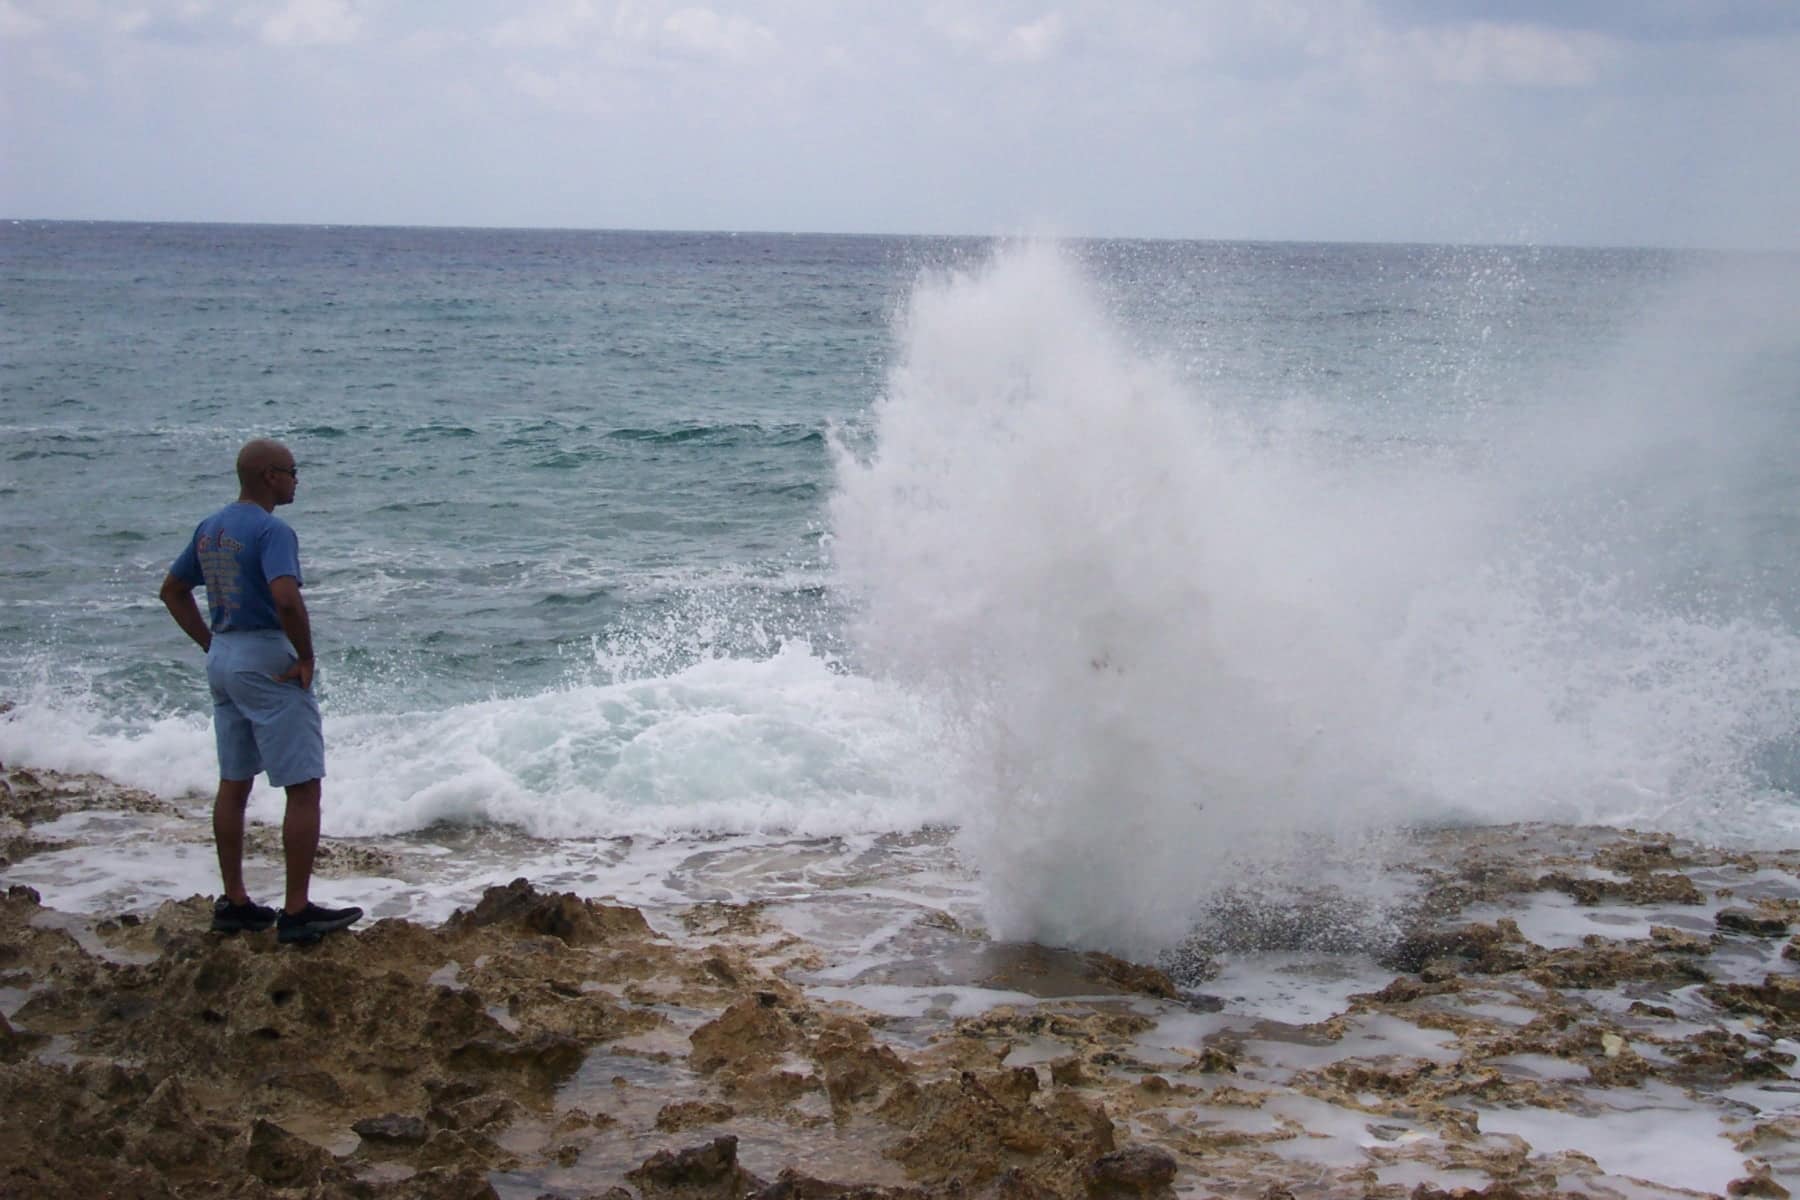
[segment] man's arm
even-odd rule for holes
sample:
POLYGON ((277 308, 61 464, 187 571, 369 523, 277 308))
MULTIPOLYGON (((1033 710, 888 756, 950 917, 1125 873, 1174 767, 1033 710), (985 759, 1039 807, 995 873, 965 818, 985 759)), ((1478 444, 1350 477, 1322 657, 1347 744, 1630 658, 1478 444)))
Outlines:
POLYGON ((269 585, 277 616, 283 631, 296 650, 297 662, 276 679, 281 681, 296 680, 304 688, 310 688, 314 672, 314 657, 308 614, 303 601, 299 584, 294 576, 283 575, 269 581, 269 585))
POLYGON ((212 637, 210 630, 198 607, 193 595, 195 585, 187 582, 171 573, 166 575, 159 592, 160 598, 179 627, 204 651, 209 650, 212 637))

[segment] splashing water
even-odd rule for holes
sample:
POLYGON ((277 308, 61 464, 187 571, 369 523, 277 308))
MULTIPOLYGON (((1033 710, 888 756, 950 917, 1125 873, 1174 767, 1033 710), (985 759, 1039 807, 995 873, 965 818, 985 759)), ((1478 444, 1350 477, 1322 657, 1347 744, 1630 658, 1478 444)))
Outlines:
POLYGON ((1378 913, 1388 833, 1417 821, 1549 819, 1650 823, 1718 836, 1752 804, 1775 812, 1758 826, 1800 829, 1792 803, 1751 767, 1758 753, 1792 735, 1799 713, 1800 639, 1777 623, 1648 600, 1616 557, 1596 556, 1567 476, 1548 484, 1528 460, 1526 433, 1491 434, 1478 455, 1385 444, 1379 454, 1319 446, 1257 425, 1129 344, 1071 255, 1049 244, 1007 246, 979 268, 921 279, 899 323, 899 346, 864 449, 839 445, 831 547, 841 583, 857 602, 851 635, 868 668, 933 698, 955 714, 953 756, 965 788, 964 845, 987 886, 996 934, 1143 954, 1175 944, 1222 892, 1315 891, 1326 880, 1378 913))

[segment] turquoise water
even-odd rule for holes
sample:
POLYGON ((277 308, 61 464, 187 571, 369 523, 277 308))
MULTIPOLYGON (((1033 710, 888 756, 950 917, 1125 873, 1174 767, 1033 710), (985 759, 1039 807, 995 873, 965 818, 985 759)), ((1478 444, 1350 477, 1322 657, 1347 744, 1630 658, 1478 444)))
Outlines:
POLYGON ((1091 854, 1098 894, 1138 871, 1171 895, 1193 863, 1157 861, 1158 846, 1234 845, 1363 813, 1372 822, 1565 818, 1651 823, 1719 836, 1791 837, 1800 679, 1800 322, 1793 260, 1614 250, 1169 243, 996 244, 923 239, 11 222, 0 229, 0 602, 0 757, 107 773, 172 795, 207 789, 213 772, 200 664, 154 599, 163 571, 200 515, 231 498, 231 456, 252 435, 288 441, 302 470, 290 521, 300 533, 319 648, 336 832, 392 835, 446 821, 559 837, 704 831, 849 834, 953 825, 993 881, 1091 854), (1045 834, 1034 846, 994 843, 1024 817, 1045 834))

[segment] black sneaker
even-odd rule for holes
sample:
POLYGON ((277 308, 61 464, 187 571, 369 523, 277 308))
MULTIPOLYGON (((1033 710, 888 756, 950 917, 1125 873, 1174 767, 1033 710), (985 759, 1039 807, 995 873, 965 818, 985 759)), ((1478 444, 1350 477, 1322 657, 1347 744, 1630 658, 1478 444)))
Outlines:
POLYGON ((292 914, 282 911, 276 921, 278 941, 284 943, 299 943, 316 941, 328 933, 348 928, 364 915, 362 909, 354 906, 340 909, 325 908, 310 902, 300 914, 292 914))
POLYGON ((219 933, 254 932, 265 930, 276 923, 277 914, 274 908, 253 903, 237 904, 222 896, 216 900, 213 909, 211 930, 219 933))

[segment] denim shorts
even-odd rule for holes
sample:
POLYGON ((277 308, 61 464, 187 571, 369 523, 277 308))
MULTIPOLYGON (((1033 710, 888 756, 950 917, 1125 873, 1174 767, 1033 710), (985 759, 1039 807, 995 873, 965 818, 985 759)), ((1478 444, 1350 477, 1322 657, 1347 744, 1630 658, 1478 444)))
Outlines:
POLYGON ((266 770, 270 785, 285 788, 325 776, 321 717, 314 692, 292 681, 279 682, 275 679, 297 660, 288 638, 278 629, 215 634, 207 658, 207 671, 214 704, 214 725, 221 780, 247 780, 266 770))

